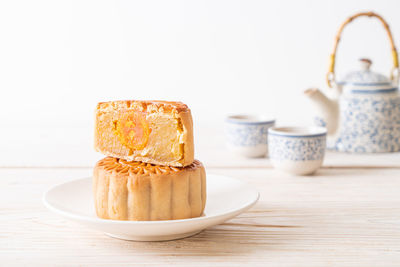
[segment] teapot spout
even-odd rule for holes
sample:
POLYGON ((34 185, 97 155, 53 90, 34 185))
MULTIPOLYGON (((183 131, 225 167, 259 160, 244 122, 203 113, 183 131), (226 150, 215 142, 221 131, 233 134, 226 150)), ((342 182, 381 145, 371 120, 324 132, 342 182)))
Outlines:
POLYGON ((339 109, 338 100, 333 98, 329 98, 323 94, 320 90, 315 88, 312 88, 305 91, 304 93, 312 102, 319 112, 320 116, 326 124, 327 131, 328 135, 335 135, 338 128, 339 113, 339 109))

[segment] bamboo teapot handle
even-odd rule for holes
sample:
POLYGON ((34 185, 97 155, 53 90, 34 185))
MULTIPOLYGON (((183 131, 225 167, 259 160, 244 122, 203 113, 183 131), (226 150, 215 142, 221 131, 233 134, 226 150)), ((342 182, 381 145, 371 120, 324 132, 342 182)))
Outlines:
POLYGON ((354 15, 350 17, 345 21, 341 25, 338 31, 336 36, 332 54, 330 56, 330 61, 329 70, 326 77, 327 81, 329 87, 332 88, 335 83, 335 61, 337 49, 344 27, 355 19, 359 17, 367 16, 368 17, 374 17, 380 20, 384 27, 389 38, 390 43, 392 52, 393 66, 390 77, 392 81, 394 81, 397 85, 398 81, 399 69, 398 55, 388 23, 379 15, 373 12, 362 12, 354 15))

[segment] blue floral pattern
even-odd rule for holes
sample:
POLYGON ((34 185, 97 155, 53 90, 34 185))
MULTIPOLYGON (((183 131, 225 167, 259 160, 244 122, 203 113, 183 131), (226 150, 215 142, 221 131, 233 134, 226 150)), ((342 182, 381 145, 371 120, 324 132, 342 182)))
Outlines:
POLYGON ((272 160, 281 161, 287 160, 292 161, 302 161, 319 160, 323 160, 326 144, 326 135, 319 136, 305 137, 290 137, 270 134, 268 138, 269 142, 269 156, 272 160))
MULTIPOLYGON (((381 74, 371 71, 370 68, 372 61, 363 59, 362 61, 362 70, 349 73, 345 76, 338 89, 343 92, 339 100, 339 109, 338 120, 339 128, 328 137, 328 148, 343 152, 364 153, 391 152, 400 151, 400 96, 398 92, 397 84, 387 77, 381 74)), ((316 125, 323 125, 326 123, 320 118, 315 118, 316 125)))
POLYGON ((317 116, 314 118, 314 122, 316 126, 322 127, 326 127, 327 125, 327 124, 323 118, 317 116))
POLYGON ((228 142, 236 146, 255 146, 259 144, 267 144, 268 140, 267 141, 268 128, 272 127, 275 123, 263 124, 237 124, 231 123, 233 124, 227 124, 225 130, 228 142))
POLYGON ((388 152, 400 151, 400 99, 396 93, 390 94, 361 95, 351 94, 342 96, 340 102, 341 111, 340 114, 340 123, 341 125, 338 137, 332 145, 335 150, 348 152, 365 153, 388 152))

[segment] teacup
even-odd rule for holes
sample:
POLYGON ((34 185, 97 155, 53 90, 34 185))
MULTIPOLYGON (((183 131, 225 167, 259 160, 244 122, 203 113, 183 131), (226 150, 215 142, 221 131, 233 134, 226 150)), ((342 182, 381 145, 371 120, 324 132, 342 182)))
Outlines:
POLYGON ((246 157, 262 157, 267 155, 268 149, 268 128, 274 126, 275 121, 264 116, 254 115, 231 115, 226 118, 225 123, 225 128, 226 142, 228 149, 237 154, 246 157))
POLYGON ((314 173, 322 164, 324 157, 326 145, 326 128, 320 127, 271 127, 268 132, 269 154, 270 159, 273 166, 278 169, 296 175, 306 175, 314 173))

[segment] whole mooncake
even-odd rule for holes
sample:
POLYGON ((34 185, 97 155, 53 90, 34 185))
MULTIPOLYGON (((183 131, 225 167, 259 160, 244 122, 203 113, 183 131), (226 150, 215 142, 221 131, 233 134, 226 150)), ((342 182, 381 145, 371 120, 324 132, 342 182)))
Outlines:
POLYGON ((180 167, 162 166, 139 162, 131 162, 121 159, 107 157, 97 162, 94 169, 93 182, 93 189, 95 204, 95 209, 98 217, 106 219, 123 220, 151 221, 158 220, 170 220, 191 218, 201 216, 203 213, 206 201, 206 175, 205 170, 200 161, 195 160, 189 165, 185 167, 180 167))

